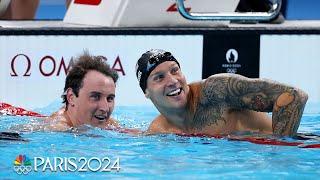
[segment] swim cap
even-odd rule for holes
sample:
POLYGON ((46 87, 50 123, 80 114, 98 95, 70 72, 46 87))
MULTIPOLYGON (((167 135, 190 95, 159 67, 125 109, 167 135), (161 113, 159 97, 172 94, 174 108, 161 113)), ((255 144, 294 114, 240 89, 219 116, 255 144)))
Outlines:
POLYGON ((136 75, 139 82, 139 84, 144 93, 145 93, 147 82, 147 80, 151 72, 159 65, 164 62, 169 61, 175 61, 178 65, 180 68, 180 65, 176 59, 175 59, 171 53, 160 49, 153 49, 149 51, 148 51, 141 56, 136 65, 136 75))

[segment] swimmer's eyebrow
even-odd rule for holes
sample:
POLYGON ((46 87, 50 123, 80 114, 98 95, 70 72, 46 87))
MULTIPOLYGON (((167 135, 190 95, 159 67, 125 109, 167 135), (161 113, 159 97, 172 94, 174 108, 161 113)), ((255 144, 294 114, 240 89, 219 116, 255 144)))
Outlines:
POLYGON ((103 94, 101 92, 93 91, 88 94, 91 96, 96 96, 97 95, 101 96, 103 94))
MULTIPOLYGON (((103 95, 103 93, 97 91, 93 91, 88 94, 92 95, 103 95)), ((115 94, 108 94, 108 97, 115 97, 115 94)))
POLYGON ((150 77, 153 77, 161 74, 165 74, 164 73, 163 71, 158 71, 160 72, 157 72, 153 74, 150 75, 150 77))
POLYGON ((109 94, 108 97, 113 97, 114 99, 115 95, 116 94, 109 94))
MULTIPOLYGON (((162 71, 160 71, 153 74, 150 74, 150 77, 156 76, 157 75, 165 73, 162 71)), ((168 66, 170 66, 169 69, 173 68, 174 67, 179 67, 174 61, 173 63, 168 66)))
POLYGON ((101 92, 95 91, 91 91, 90 94, 103 94, 101 92))

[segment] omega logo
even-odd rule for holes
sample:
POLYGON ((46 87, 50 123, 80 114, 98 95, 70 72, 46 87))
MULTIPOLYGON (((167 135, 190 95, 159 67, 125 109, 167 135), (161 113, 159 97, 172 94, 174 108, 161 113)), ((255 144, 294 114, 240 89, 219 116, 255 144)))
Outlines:
MULTIPOLYGON (((64 59, 64 57, 58 58, 53 58, 55 57, 48 55, 44 55, 40 60, 38 65, 38 69, 41 75, 46 76, 44 77, 56 76, 60 76, 61 74, 66 75, 69 70, 73 65, 74 63, 72 59, 67 65, 64 59)), ((34 64, 31 63, 34 62, 28 55, 24 54, 16 54, 11 60, 11 71, 10 75, 13 77, 21 76, 28 77, 32 75, 32 68, 34 64), (21 65, 23 62, 22 66, 23 67, 19 66, 19 71, 17 71, 17 65, 21 65)), ((118 72, 125 76, 125 72, 120 59, 118 55, 113 63, 112 68, 113 69, 118 72)), ((103 59, 108 62, 108 59, 104 57, 103 59)), ((108 63, 111 65, 110 61, 108 63)))

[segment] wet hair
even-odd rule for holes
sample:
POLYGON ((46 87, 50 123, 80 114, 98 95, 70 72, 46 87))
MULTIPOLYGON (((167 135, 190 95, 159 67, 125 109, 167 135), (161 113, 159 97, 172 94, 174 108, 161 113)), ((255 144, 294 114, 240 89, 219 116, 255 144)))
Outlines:
POLYGON ((66 92, 68 88, 71 88, 74 94, 75 94, 77 98, 79 94, 79 90, 83 87, 83 80, 85 76, 89 71, 93 70, 101 73, 108 77, 110 77, 113 79, 114 83, 116 83, 118 79, 118 75, 116 71, 110 68, 109 64, 106 63, 106 58, 103 56, 93 56, 89 54, 86 50, 83 54, 75 58, 71 58, 71 62, 75 62, 74 63, 68 73, 65 81, 64 92, 62 96, 63 101, 66 105, 66 110, 68 106, 68 103, 67 96, 66 92))
POLYGON ((180 65, 178 61, 173 56, 170 52, 159 49, 152 49, 142 54, 142 55, 137 62, 136 67, 136 75, 139 82, 139 84, 144 94, 147 87, 147 80, 151 72, 159 65, 164 62, 169 61, 173 61, 177 63, 180 68, 180 65))

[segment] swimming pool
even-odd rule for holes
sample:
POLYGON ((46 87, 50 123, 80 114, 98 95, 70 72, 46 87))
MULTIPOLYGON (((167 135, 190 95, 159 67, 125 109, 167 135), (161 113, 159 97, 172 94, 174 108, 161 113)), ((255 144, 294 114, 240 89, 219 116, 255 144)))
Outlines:
MULTIPOLYGON (((64 179, 88 178, 101 179, 109 178, 120 179, 158 179, 167 178, 210 179, 215 178, 224 179, 237 178, 244 179, 251 178, 266 179, 271 178, 292 179, 318 178, 320 174, 320 149, 306 149, 295 146, 283 146, 261 145, 240 141, 229 141, 225 139, 217 139, 205 137, 185 137, 174 135, 134 136, 116 132, 89 128, 86 132, 78 133, 44 132, 45 131, 23 132, 22 136, 28 142, 14 141, 0 141, 0 148, 2 153, 0 157, 0 179, 7 179, 33 178, 64 179), (19 154, 25 155, 32 161, 34 157, 48 158, 52 164, 54 157, 68 158, 73 157, 77 159, 84 157, 88 159, 95 157, 101 159, 108 157, 112 163, 118 158, 120 162, 120 171, 113 170, 109 172, 51 172, 49 167, 44 171, 32 171, 26 175, 19 175, 13 169, 13 162, 19 154)), ((126 107, 122 106, 115 109, 114 116, 126 127, 135 128, 146 130, 152 118, 157 115, 157 111, 152 107, 126 107)), ((320 114, 305 114, 298 132, 307 132, 320 135, 320 114)), ((26 124, 31 121, 35 123, 36 119, 30 117, 0 116, 0 132, 18 124, 26 124)), ((37 109, 37 113, 50 114, 54 108, 37 109)), ((303 143, 320 143, 315 140, 308 140, 303 143)), ((284 139, 288 141, 298 141, 290 139, 284 139)), ((96 167, 93 161, 92 166, 96 167)))

